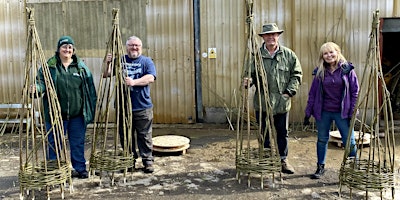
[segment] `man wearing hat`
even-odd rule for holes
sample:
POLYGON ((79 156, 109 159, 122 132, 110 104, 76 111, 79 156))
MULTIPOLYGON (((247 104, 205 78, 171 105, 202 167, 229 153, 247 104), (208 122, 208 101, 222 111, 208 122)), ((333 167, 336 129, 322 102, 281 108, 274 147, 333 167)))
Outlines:
MULTIPOLYGON (((265 72, 266 80, 261 77, 260 73, 255 71, 255 63, 252 63, 251 76, 249 81, 246 77, 244 84, 246 85, 249 83, 259 87, 260 91, 256 90, 254 98, 254 108, 256 112, 256 116, 257 122, 262 122, 261 127, 263 134, 266 128, 266 117, 268 117, 266 110, 267 104, 264 97, 264 88, 262 87, 263 83, 257 83, 256 80, 267 82, 270 104, 273 110, 274 126, 276 130, 277 143, 281 160, 282 167, 281 171, 284 173, 293 174, 295 169, 288 163, 288 113, 291 107, 291 99, 296 93, 301 82, 302 74, 302 69, 299 60, 292 50, 279 44, 278 41, 280 36, 284 31, 279 29, 275 23, 269 23, 262 26, 262 32, 258 35, 262 37, 263 41, 260 51, 263 62, 263 67, 265 72), (258 98, 260 94, 262 98, 258 98)), ((269 134, 267 133, 265 137, 264 148, 270 148, 269 134)))

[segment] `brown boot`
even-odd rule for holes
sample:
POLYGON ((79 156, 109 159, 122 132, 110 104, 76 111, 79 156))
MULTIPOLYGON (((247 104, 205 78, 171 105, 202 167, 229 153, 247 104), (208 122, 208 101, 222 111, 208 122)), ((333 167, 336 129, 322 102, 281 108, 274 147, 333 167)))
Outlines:
POLYGON ((282 168, 281 169, 282 173, 290 174, 294 174, 294 168, 288 163, 287 159, 283 159, 281 160, 281 164, 282 168))

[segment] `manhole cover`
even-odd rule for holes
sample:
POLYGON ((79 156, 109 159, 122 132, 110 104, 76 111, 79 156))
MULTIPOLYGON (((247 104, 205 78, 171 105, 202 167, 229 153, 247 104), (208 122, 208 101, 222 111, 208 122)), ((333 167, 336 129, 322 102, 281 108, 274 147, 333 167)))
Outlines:
POLYGON ((174 135, 165 135, 163 136, 159 136, 153 137, 153 149, 154 151, 163 152, 182 152, 182 154, 185 154, 187 149, 190 147, 190 139, 186 137, 182 136, 174 135))

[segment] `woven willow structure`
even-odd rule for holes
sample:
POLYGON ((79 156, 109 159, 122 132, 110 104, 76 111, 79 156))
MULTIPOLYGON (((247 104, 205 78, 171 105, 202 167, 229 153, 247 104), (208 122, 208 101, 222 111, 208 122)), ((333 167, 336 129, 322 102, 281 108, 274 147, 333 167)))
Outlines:
MULTIPOLYGON (((357 102, 356 109, 364 112, 359 116, 360 127, 359 138, 363 138, 363 134, 367 132, 371 133, 371 144, 367 147, 362 145, 362 139, 357 142, 358 149, 356 158, 349 158, 350 150, 350 146, 346 144, 344 156, 340 172, 340 192, 342 192, 342 186, 347 185, 350 189, 350 197, 352 194, 352 189, 355 188, 366 192, 366 199, 368 199, 368 191, 379 191, 382 199, 383 191, 390 188, 392 192, 392 197, 394 200, 394 179, 395 153, 394 126, 390 98, 390 94, 386 87, 380 62, 379 41, 379 11, 375 11, 373 15, 372 30, 370 34, 370 38, 369 49, 363 78, 360 84, 360 95, 357 102)), ((351 128, 355 128, 356 115, 353 115, 351 122, 351 128)), ((346 143, 350 144, 350 133, 346 143)))
POLYGON ((132 130, 132 123, 131 102, 129 93, 129 89, 125 84, 126 71, 123 66, 125 52, 124 54, 125 45, 122 43, 119 25, 119 9, 113 9, 112 31, 107 46, 104 62, 108 54, 112 54, 113 58, 109 66, 105 61, 102 67, 104 73, 110 66, 114 76, 108 77, 101 77, 98 92, 99 97, 97 104, 93 137, 90 162, 90 168, 93 173, 95 170, 111 172, 111 178, 113 184, 114 182, 114 172, 124 170, 124 181, 126 181, 125 176, 128 167, 133 167, 135 160, 132 154, 132 134, 130 134, 132 130), (122 150, 119 147, 119 131, 123 131, 125 139, 122 150), (110 116, 110 108, 116 107, 116 116, 110 116), (116 117, 116 124, 111 121, 112 117, 116 117))
MULTIPOLYGON (((249 97, 251 96, 250 84, 247 85, 241 88, 241 97, 238 110, 236 148, 236 177, 240 183, 240 177, 243 173, 248 175, 248 186, 250 187, 251 174, 256 174, 261 176, 261 188, 263 188, 263 179, 265 174, 272 174, 273 180, 275 172, 281 172, 281 163, 276 138, 276 131, 273 125, 272 107, 269 103, 269 96, 266 76, 260 51, 256 40, 257 34, 254 27, 253 18, 253 1, 249 0, 246 0, 247 10, 247 34, 248 32, 247 48, 244 61, 245 60, 242 77, 246 78, 250 78, 250 69, 251 65, 255 64, 255 71, 258 79, 252 81, 259 86, 256 88, 260 95, 262 92, 264 97, 258 96, 254 96, 254 98, 259 98, 259 103, 264 101, 269 105, 263 105, 267 108, 266 127, 263 133, 261 128, 261 124, 254 123, 251 117, 249 97), (264 148, 264 142, 266 137, 269 137, 271 148, 264 148), (253 131, 252 124, 256 124, 256 129, 253 131), (264 100, 260 101, 262 97, 264 100)), ((263 107, 261 104, 259 108, 263 107)))
POLYGON ((19 131, 20 145, 20 168, 19 172, 20 194, 22 199, 25 193, 35 196, 35 190, 46 189, 48 200, 49 197, 50 186, 59 185, 62 197, 64 199, 64 188, 68 180, 72 192, 71 168, 67 157, 66 148, 62 148, 66 145, 60 107, 57 96, 46 61, 35 25, 34 12, 33 8, 27 8, 28 27, 27 30, 27 45, 25 65, 25 79, 22 93, 23 95, 21 104, 27 106, 19 110, 21 119, 19 131), (39 68, 43 71, 45 86, 46 84, 46 94, 49 101, 50 115, 52 126, 51 130, 46 132, 42 115, 38 116, 38 122, 35 124, 35 113, 42 113, 42 99, 37 92, 30 92, 30 86, 42 80, 36 79, 39 68), (47 160, 48 156, 48 134, 54 134, 56 158, 56 160, 47 160), (22 121, 25 116, 32 123, 27 123, 25 128, 22 121), (31 194, 28 193, 32 190, 31 194))

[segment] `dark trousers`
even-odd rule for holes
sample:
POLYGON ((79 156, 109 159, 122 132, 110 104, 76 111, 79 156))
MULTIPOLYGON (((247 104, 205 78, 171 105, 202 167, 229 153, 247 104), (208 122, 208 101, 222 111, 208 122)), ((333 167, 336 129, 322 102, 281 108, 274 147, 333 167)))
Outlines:
MULTIPOLYGON (((135 158, 141 157, 143 165, 147 166, 148 165, 152 165, 154 161, 154 158, 152 154, 153 147, 152 140, 152 132, 153 116, 153 112, 152 108, 143 110, 132 112, 132 129, 131 136, 132 140, 130 145, 129 143, 128 146, 132 147, 132 152, 135 158), (136 150, 137 148, 139 151, 139 156, 136 150)), ((119 133, 121 146, 124 147, 124 139, 125 135, 123 130, 122 123, 120 123, 119 133)))
MULTIPOLYGON (((63 120, 64 134, 68 136, 68 140, 70 148, 70 154, 72 167, 78 172, 82 172, 86 171, 86 162, 84 152, 85 154, 85 145, 86 125, 83 116, 78 116, 80 117, 73 118, 69 120, 63 120)), ((48 159, 53 160, 57 159, 57 151, 59 155, 63 148, 60 133, 52 131, 48 135, 48 159)), ((51 122, 46 122, 46 129, 47 131, 51 130, 52 126, 51 122)))
MULTIPOLYGON (((277 140, 277 144, 279 152, 281 159, 286 159, 286 158, 288 154, 288 132, 287 128, 288 120, 288 113, 284 113, 280 114, 277 114, 273 116, 274 125, 276 132, 277 140)), ((261 119, 260 121, 260 112, 256 110, 256 119, 259 124, 261 120, 261 125, 262 132, 263 134, 266 129, 266 120, 267 114, 266 112, 262 112, 261 119)), ((270 148, 270 139, 268 131, 265 133, 264 148, 270 148)))

